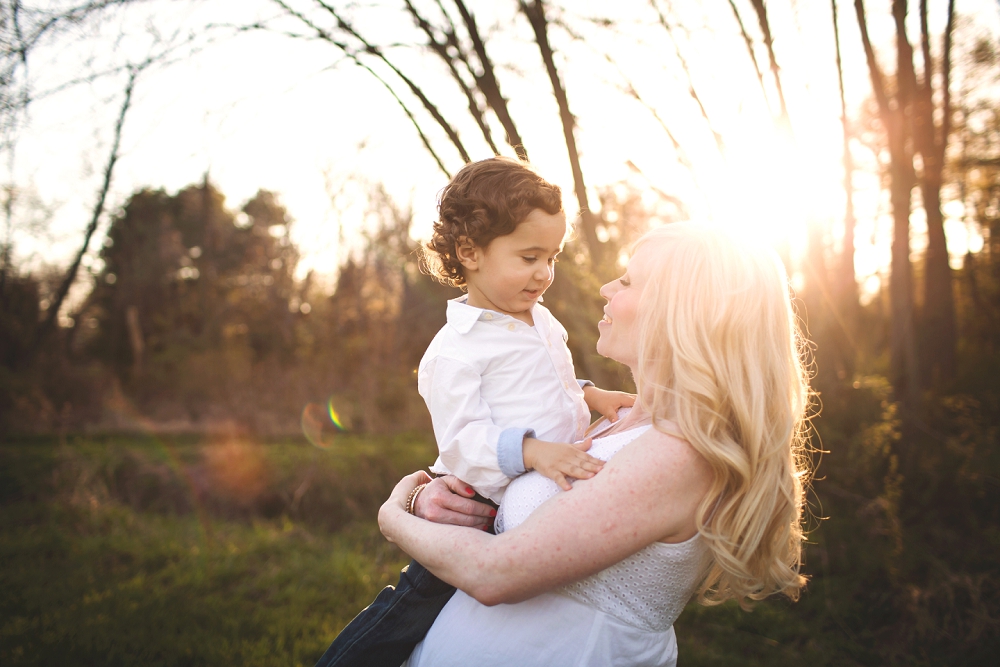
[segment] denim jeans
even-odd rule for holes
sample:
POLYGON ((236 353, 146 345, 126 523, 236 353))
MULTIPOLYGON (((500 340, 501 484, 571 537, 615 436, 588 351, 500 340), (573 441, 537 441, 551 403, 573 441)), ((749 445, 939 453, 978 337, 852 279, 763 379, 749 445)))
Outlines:
POLYGON ((454 587, 440 580, 414 560, 401 571, 397 587, 388 586, 379 593, 374 602, 351 621, 338 636, 320 659, 315 667, 399 667, 408 657, 414 648, 426 635, 438 615, 455 591, 454 587))

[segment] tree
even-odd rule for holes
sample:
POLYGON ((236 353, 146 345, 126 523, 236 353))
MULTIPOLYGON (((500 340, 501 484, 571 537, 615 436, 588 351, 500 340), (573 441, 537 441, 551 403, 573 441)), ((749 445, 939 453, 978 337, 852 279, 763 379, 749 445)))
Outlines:
POLYGON ((925 256, 922 354, 928 379, 950 380, 955 372, 956 337, 953 283, 945 234, 940 192, 944 181, 945 156, 952 128, 951 77, 951 51, 954 22, 954 0, 949 0, 940 63, 940 120, 936 120, 934 81, 935 70, 928 28, 927 0, 920 0, 919 11, 923 72, 917 87, 913 130, 915 148, 922 158, 918 177, 927 224, 928 244, 925 256))
POLYGON ((835 49, 843 140, 843 159, 845 206, 843 240, 837 268, 835 283, 840 308, 848 307, 857 302, 857 286, 854 263, 855 247, 855 228, 856 222, 853 197, 854 193, 853 177, 854 167, 851 149, 851 132, 845 97, 837 5, 837 0, 831 0, 832 22, 835 41, 835 49))
POLYGON ((906 31, 907 0, 893 0, 892 11, 896 29, 896 63, 895 86, 891 85, 878 62, 869 35, 863 0, 855 0, 854 5, 880 121, 888 140, 890 181, 889 186, 893 220, 893 231, 890 288, 890 349, 891 379, 898 396, 913 404, 919 398, 920 382, 914 314, 913 274, 910 259, 910 229, 911 193, 916 184, 913 156, 912 129, 916 88, 912 49, 906 31))
POLYGON ((161 190, 137 191, 112 222, 100 256, 105 264, 79 320, 92 320, 89 349, 140 387, 150 384, 149 370, 158 381, 172 381, 182 369, 173 361, 176 349, 221 350, 236 343, 246 346, 256 360, 275 356, 289 358, 295 346, 291 303, 298 294, 294 274, 299 254, 287 235, 291 221, 274 194, 263 190, 243 206, 239 219, 224 207, 224 197, 206 180, 201 186, 189 186, 172 197, 161 190))

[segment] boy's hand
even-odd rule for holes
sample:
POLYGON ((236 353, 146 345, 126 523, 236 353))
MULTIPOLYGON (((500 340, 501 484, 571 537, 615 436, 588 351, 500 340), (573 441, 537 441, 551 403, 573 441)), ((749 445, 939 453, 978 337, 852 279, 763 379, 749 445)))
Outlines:
POLYGON ((573 489, 566 477, 580 479, 589 479, 601 470, 605 462, 586 453, 591 446, 591 438, 575 444, 547 442, 528 437, 523 440, 522 450, 525 468, 529 470, 536 470, 554 481, 565 491, 573 489))
POLYGON ((618 421, 617 411, 621 408, 634 406, 636 395, 623 392, 602 390, 594 386, 588 386, 583 389, 585 401, 590 409, 599 413, 613 423, 618 421))

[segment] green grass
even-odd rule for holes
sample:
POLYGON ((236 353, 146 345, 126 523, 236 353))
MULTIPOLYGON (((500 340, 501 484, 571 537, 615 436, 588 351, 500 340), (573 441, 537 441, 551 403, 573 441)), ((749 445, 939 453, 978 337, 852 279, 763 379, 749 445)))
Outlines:
MULTIPOLYGON (((371 446, 360 446, 346 459, 291 443, 270 445, 256 452, 264 455, 271 486, 254 486, 263 496, 311 470, 316 487, 311 513, 302 510, 306 496, 272 519, 248 514, 253 499, 202 493, 202 505, 167 502, 146 510, 135 507, 152 501, 138 493, 129 499, 126 472, 141 480, 169 458, 159 441, 77 441, 61 446, 44 441, 0 445, 2 497, 0 525, 0 665, 204 665, 209 664, 312 665, 336 634, 385 585, 393 582, 406 557, 382 539, 373 522, 374 510, 364 502, 354 501, 357 518, 345 516, 343 491, 357 491, 357 482, 342 484, 351 464, 370 467, 371 446), (321 510, 330 512, 341 526, 333 532, 325 528, 321 510), (321 488, 340 482, 338 489, 321 488)), ((205 457, 205 447, 190 443, 172 446, 174 459, 192 464, 205 457)), ((427 453, 419 443, 383 442, 396 459, 409 459, 404 450, 427 453)), ((167 495, 178 492, 175 477, 158 477, 167 495)))
MULTIPOLYGON (((0 665, 312 665, 344 625, 386 585, 394 582, 407 557, 382 539, 374 522, 378 507, 400 476, 431 461, 435 450, 426 436, 413 435, 378 439, 344 438, 329 452, 295 441, 258 444, 231 439, 212 442, 134 437, 17 440, 0 443, 0 665)), ((800 603, 769 599, 747 614, 731 603, 709 608, 692 603, 676 623, 681 667, 963 664, 908 656, 905 649, 887 661, 879 651, 879 616, 885 614, 874 596, 857 593, 878 586, 877 579, 860 580, 858 572, 879 571, 854 559, 856 570, 826 571, 819 565, 859 540, 849 522, 840 528, 835 518, 812 535, 806 562, 819 566, 800 603)), ((872 543, 858 553, 875 550, 872 543)))

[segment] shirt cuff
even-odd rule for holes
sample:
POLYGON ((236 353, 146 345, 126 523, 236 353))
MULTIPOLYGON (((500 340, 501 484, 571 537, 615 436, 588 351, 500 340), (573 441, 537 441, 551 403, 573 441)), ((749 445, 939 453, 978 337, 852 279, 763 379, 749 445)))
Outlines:
POLYGON ((582 389, 588 386, 596 386, 592 381, 583 379, 577 379, 577 381, 581 389, 582 389))
POLYGON ((500 470, 509 478, 514 478, 526 472, 523 457, 523 438, 528 437, 535 437, 535 431, 529 428, 513 427, 501 432, 497 445, 497 457, 500 470))

